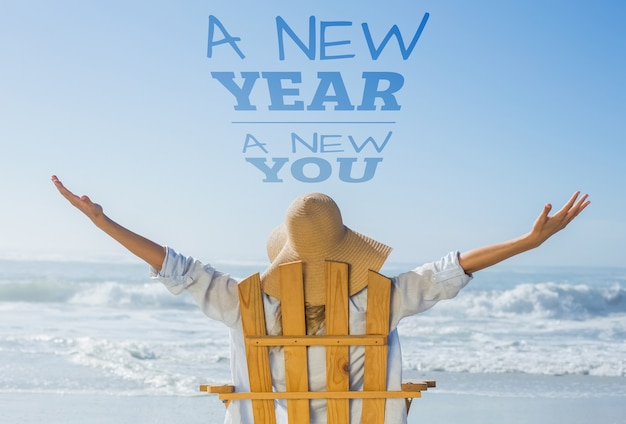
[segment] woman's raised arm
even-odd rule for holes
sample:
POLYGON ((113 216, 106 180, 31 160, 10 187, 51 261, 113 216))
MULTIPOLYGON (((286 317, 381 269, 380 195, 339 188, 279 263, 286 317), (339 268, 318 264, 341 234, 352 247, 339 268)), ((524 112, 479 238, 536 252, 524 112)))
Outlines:
POLYGON ((462 253, 459 257, 460 264, 468 275, 485 268, 486 268, 511 257, 537 247, 549 238, 567 226, 590 202, 587 194, 580 197, 580 192, 576 192, 562 208, 552 216, 548 216, 552 208, 551 204, 546 204, 543 210, 535 222, 530 232, 515 239, 475 249, 462 253))
POLYGON ((164 247, 144 237, 129 230, 118 224, 105 215, 102 207, 98 204, 92 202, 88 196, 78 196, 68 190, 56 176, 52 176, 52 181, 60 193, 64 197, 74 206, 82 212, 99 228, 121 244, 132 253, 143 260, 155 269, 160 270, 166 254, 164 247))

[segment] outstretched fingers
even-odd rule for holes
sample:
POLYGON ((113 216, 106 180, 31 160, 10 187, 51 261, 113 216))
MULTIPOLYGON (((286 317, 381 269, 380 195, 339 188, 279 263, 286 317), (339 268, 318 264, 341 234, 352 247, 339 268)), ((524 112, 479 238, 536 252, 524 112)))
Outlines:
POLYGON ((588 199, 588 194, 580 195, 580 191, 576 191, 572 196, 556 214, 552 217, 555 221, 559 222, 559 230, 564 228, 590 204, 590 201, 588 199))
POLYGON ((56 175, 53 175, 51 179, 54 184, 60 193, 64 197, 73 205, 78 207, 82 199, 66 188, 56 175))
POLYGON ((65 197, 71 204, 93 220, 102 214, 102 207, 99 205, 92 202, 87 195, 79 196, 75 194, 65 187, 55 174, 51 178, 51 179, 55 186, 63 197, 65 197))
POLYGON ((585 194, 579 198, 581 199, 576 200, 580 192, 577 192, 568 203, 568 207, 566 213, 568 223, 581 213, 590 203, 588 199, 588 194, 585 194))
POLYGON ((562 208, 550 216, 552 208, 552 204, 546 204, 541 213, 535 222, 532 232, 539 245, 555 234, 563 229, 590 204, 587 193, 579 198, 581 192, 576 192, 564 205, 562 208))

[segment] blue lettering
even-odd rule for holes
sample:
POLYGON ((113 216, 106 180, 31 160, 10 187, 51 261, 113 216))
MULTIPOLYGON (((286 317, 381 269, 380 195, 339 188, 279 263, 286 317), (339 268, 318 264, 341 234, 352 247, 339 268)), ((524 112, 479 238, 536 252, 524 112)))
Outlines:
POLYGON ((282 17, 277 16, 276 21, 278 37, 279 60, 285 60, 283 32, 286 32, 296 44, 305 54, 310 60, 314 60, 316 55, 316 48, 315 17, 311 16, 309 19, 309 43, 308 48, 296 35, 282 17))
POLYGON ((264 182, 283 182, 283 180, 278 178, 278 173, 284 164, 289 161, 288 158, 272 158, 274 164, 271 168, 266 165, 266 159, 262 158, 246 158, 245 160, 253 165, 263 172, 265 176, 264 182))
POLYGON ((240 88, 234 81, 234 72, 211 72, 212 77, 216 79, 230 92, 234 95, 237 101, 237 105, 233 107, 236 110, 256 110, 256 106, 250 104, 250 94, 255 83, 259 76, 259 72, 242 72, 241 75, 244 78, 244 82, 240 88))
POLYGON ((305 146, 311 151, 315 153, 318 149, 317 145, 318 141, 318 133, 314 131, 313 135, 312 144, 308 144, 305 140, 295 133, 291 133, 292 147, 292 153, 296 153, 296 141, 298 141, 305 146))
POLYGON ((329 162, 323 159, 314 157, 300 158, 292 163, 291 170, 292 174, 295 179, 301 182, 312 183, 322 182, 328 179, 332 173, 332 168, 329 162), (309 165, 317 166, 318 171, 317 176, 308 177, 304 173, 304 166, 309 165))
POLYGON ((370 143, 374 146, 375 150, 380 154, 390 139, 393 132, 389 131, 385 139, 379 147, 376 141, 372 136, 369 136, 359 147, 356 143, 353 137, 349 134, 348 138, 354 149, 356 153, 360 153, 367 144, 370 143))
MULTIPOLYGON (((313 157, 305 157, 294 161, 290 168, 292 176, 295 180, 306 183, 318 183, 328 180, 332 174, 332 164, 323 158, 313 157)), ((375 175, 378 164, 382 162, 384 158, 374 158, 371 157, 363 159, 365 166, 360 177, 353 176, 353 171, 354 165, 357 161, 357 158, 336 158, 339 165, 339 179, 344 182, 349 183, 362 183, 372 180, 375 175)), ((253 165, 263 173, 265 177, 262 182, 283 182, 283 179, 279 178, 278 174, 283 167, 290 160, 284 157, 282 158, 272 158, 273 165, 268 166, 265 158, 246 158, 245 160, 253 165)))
POLYGON ((207 57, 212 59, 212 54, 213 46, 215 46, 227 43, 231 46, 234 51, 238 54, 241 59, 244 59, 244 55, 237 45, 236 41, 240 41, 240 37, 233 37, 227 32, 225 28, 219 20, 219 19, 212 15, 209 16, 208 35, 207 57), (215 26, 217 26, 225 37, 220 40, 214 40, 215 30, 215 26))
POLYGON ((325 153, 342 152, 345 150, 341 149, 332 150, 328 148, 330 148, 336 146, 341 146, 341 143, 327 143, 325 139, 339 138, 342 136, 340 135, 321 135, 320 140, 320 153, 325 153))
POLYGON ((334 110, 354 110, 354 106, 351 104, 350 99, 342 78, 341 73, 337 72, 318 72, 317 76, 320 80, 313 99, 310 105, 308 105, 307 110, 325 110, 324 102, 336 102, 334 110), (328 92, 332 86, 334 95, 329 95, 328 92))
POLYGON ((343 21, 327 22, 322 21, 320 24, 320 60, 338 59, 351 58, 355 56, 354 54, 349 54, 329 56, 326 55, 326 46, 332 46, 345 45, 350 44, 350 40, 345 40, 330 42, 326 42, 326 28, 336 26, 351 26, 352 22, 347 21, 343 21))
POLYGON ((362 26, 363 30, 372 59, 376 61, 393 35, 395 36, 398 42, 401 53, 404 60, 407 60, 410 56, 422 33, 429 17, 429 13, 425 13, 419 26, 408 48, 406 48, 401 34, 399 28, 394 24, 381 43, 378 48, 374 45, 369 28, 367 23, 363 23, 362 26))
POLYGON ((257 140, 254 136, 250 134, 246 134, 246 138, 245 140, 243 149, 243 153, 246 153, 248 148, 254 147, 258 147, 266 153, 269 153, 265 148, 266 143, 262 143, 257 140), (249 141, 253 141, 252 145, 249 141))
POLYGON ((271 102, 268 108, 270 110, 304 110, 304 103, 298 100, 291 104, 284 104, 284 96, 295 96, 299 95, 299 88, 284 88, 282 85, 282 79, 290 80, 294 83, 301 83, 301 76, 300 72, 263 72, 262 75, 267 81, 271 102))
POLYGON ((362 76, 365 80, 362 103, 357 108, 357 110, 376 110, 375 102, 376 98, 381 98, 384 103, 380 110, 400 110, 400 106, 397 102, 394 93, 400 90, 404 83, 404 77, 400 74, 392 72, 363 72, 362 76), (379 90, 380 80, 388 81, 387 89, 379 90))
MULTIPOLYGON (((396 111, 401 109, 395 95, 404 85, 404 78, 401 74, 393 72, 362 72, 364 83, 361 104, 355 109, 361 111, 377 110, 377 99, 381 100, 380 110, 396 111)), ((269 100, 268 111, 304 111, 304 101, 295 99, 292 103, 285 103, 286 96, 300 96, 301 72, 263 72, 262 76, 266 81, 269 94, 269 100), (291 82, 294 86, 284 86, 283 79, 291 82)), ((326 103, 335 102, 334 110, 349 111, 355 108, 351 101, 340 72, 317 72, 319 82, 311 103, 307 106, 307 110, 316 111, 326 111, 326 103)), ((233 108, 238 111, 250 111, 257 110, 256 105, 251 104, 250 96, 259 76, 259 72, 241 72, 242 81, 241 85, 235 82, 235 74, 231 72, 211 72, 212 77, 220 82, 235 98, 237 103, 233 108)))
POLYGON ((378 163, 382 162, 383 158, 364 158, 366 165, 362 178, 352 178, 351 174, 352 168, 353 163, 358 160, 355 158, 337 158, 337 160, 340 164, 339 171, 339 179, 344 182, 355 183, 360 183, 365 182, 371 180, 374 176, 378 163))

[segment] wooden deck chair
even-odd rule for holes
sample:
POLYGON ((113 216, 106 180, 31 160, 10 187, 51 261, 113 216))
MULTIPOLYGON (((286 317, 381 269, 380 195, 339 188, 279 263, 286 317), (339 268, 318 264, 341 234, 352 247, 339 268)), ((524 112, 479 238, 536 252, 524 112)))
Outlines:
POLYGON ((369 424, 384 424, 385 400, 389 398, 406 398, 407 413, 413 398, 421 397, 421 392, 429 387, 435 387, 435 381, 404 383, 401 391, 386 391, 387 341, 389 325, 390 289, 391 280, 373 271, 369 271, 366 318, 366 335, 350 335, 348 329, 348 264, 326 261, 326 336, 306 336, 305 309, 301 261, 280 265, 281 293, 289 293, 289 301, 281 301, 283 336, 268 336, 266 332, 260 276, 256 273, 239 283, 240 304, 246 347, 246 356, 249 374, 250 392, 235 393, 233 386, 220 386, 202 385, 200 390, 217 394, 227 407, 231 400, 251 400, 255 424, 276 424, 274 399, 285 399, 287 403, 288 422, 295 424, 310 424, 309 399, 327 399, 328 424, 342 424, 350 422, 349 399, 362 399, 362 422, 369 424), (326 374, 327 390, 323 392, 309 392, 307 362, 307 346, 326 346, 326 374), (364 382, 362 391, 349 391, 349 347, 354 345, 365 346, 364 382), (269 347, 282 346, 284 350, 286 381, 286 392, 277 392, 273 390, 269 360, 269 347))

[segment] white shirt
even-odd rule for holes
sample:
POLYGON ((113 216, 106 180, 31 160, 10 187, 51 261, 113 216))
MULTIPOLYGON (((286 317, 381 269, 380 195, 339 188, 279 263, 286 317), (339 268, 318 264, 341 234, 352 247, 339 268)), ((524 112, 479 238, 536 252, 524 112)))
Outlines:
MULTIPOLYGON (((230 362, 232 379, 236 391, 247 392, 249 388, 244 339, 241 320, 237 285, 239 281, 192 258, 180 254, 168 247, 161 272, 151 269, 151 276, 159 280, 175 295, 187 290, 204 313, 209 317, 225 324, 230 328, 230 362)), ((425 311, 441 300, 453 298, 471 279, 458 263, 458 252, 451 252, 438 261, 426 264, 392 278, 387 380, 387 390, 400 390, 402 381, 402 362, 400 344, 396 328, 402 318, 425 311)), ((325 389, 325 352, 322 346, 308 348, 309 382, 311 391, 325 389)), ((367 303, 367 288, 350 297, 349 314, 350 334, 365 334, 365 311, 367 303)), ((350 390, 361 390, 363 382, 364 347, 350 347, 350 390)), ((253 423, 250 401, 233 401, 227 410, 225 424, 253 423)), ((270 349, 270 362, 273 384, 276 391, 285 391, 285 375, 282 349, 270 349)), ((405 399, 388 399, 386 405, 385 424, 406 424, 405 399)), ((264 304, 267 329, 273 329, 279 300, 264 293, 264 304)), ((326 402, 322 400, 311 401, 311 424, 326 424, 326 402)), ((287 414, 285 401, 276 401, 277 424, 287 424, 287 414)), ((353 400, 350 407, 352 423, 361 423, 361 400, 353 400)))

